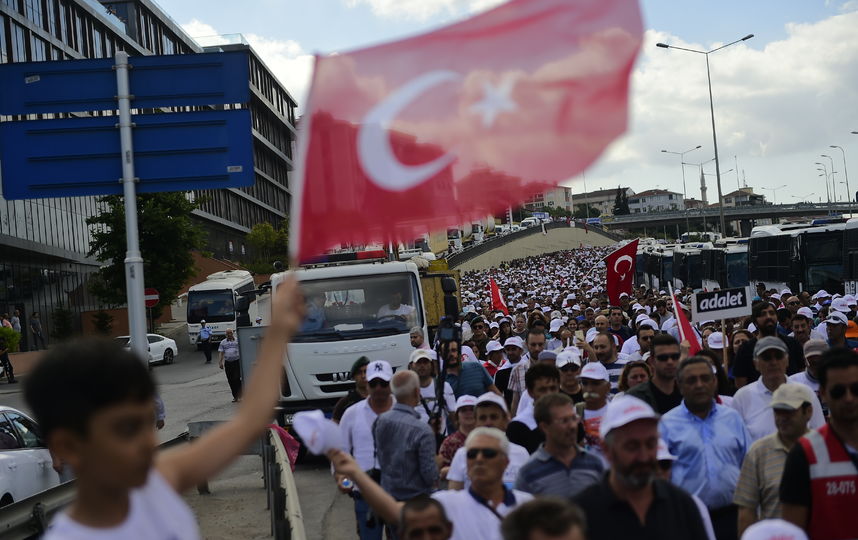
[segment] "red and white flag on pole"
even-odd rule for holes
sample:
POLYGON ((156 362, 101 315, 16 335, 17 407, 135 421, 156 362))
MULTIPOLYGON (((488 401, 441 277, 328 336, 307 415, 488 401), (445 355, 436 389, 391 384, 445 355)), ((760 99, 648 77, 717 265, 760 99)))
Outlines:
POLYGON ((492 307, 491 305, 493 311, 501 311, 508 316, 509 314, 508 308, 497 284, 494 278, 490 278, 490 288, 492 307))
POLYGON ((606 277, 606 286, 609 299, 612 305, 620 305, 620 293, 631 294, 634 281, 638 239, 635 240, 611 253, 604 260, 607 268, 606 277))
POLYGON ((691 356, 696 355, 702 348, 701 344, 696 333, 692 327, 683 310, 673 290, 672 286, 668 284, 669 291, 673 304, 673 309, 680 335, 680 341, 688 341, 690 346, 688 354, 691 356))
POLYGON ((513 0, 466 20, 423 35, 375 47, 316 58, 311 91, 301 123, 292 202, 292 255, 302 261, 339 244, 362 244, 414 239, 426 233, 501 212, 574 176, 594 162, 610 142, 626 130, 629 78, 644 32, 637 0, 513 0))

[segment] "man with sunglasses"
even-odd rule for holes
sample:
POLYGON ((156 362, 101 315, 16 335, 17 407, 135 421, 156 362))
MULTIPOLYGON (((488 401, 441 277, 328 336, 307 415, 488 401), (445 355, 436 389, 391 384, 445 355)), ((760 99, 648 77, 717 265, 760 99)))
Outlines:
POLYGON ((677 380, 683 399, 681 404, 663 415, 660 422, 660 434, 667 444, 671 454, 677 456, 672 475, 673 482, 690 493, 696 494, 707 506, 717 538, 721 540, 737 539, 737 508, 732 501, 744 457, 752 441, 741 417, 735 410, 715 402, 717 382, 712 363, 704 356, 694 356, 682 360, 677 371, 677 380))
MULTIPOLYGON (((353 456, 362 469, 370 471, 376 478, 380 478, 372 427, 378 416, 392 409, 394 401, 391 395, 389 382, 393 375, 392 367, 385 361, 372 361, 366 367, 369 392, 367 398, 347 408, 340 421, 340 431, 344 449, 353 456)), ((381 540, 384 528, 382 522, 371 515, 369 506, 358 489, 343 485, 345 475, 337 475, 336 480, 340 490, 351 495, 354 501, 358 532, 361 540, 381 540)))
POLYGON ((559 392, 567 396, 576 404, 584 401, 582 387, 578 378, 581 368, 582 361, 577 349, 570 349, 557 354, 556 365, 560 372, 560 383, 559 392))
MULTIPOLYGON (((440 502, 453 526, 450 538, 454 540, 501 540, 501 525, 503 518, 517 507, 533 499, 532 495, 508 488, 504 482, 504 475, 509 463, 508 453, 510 444, 503 432, 496 428, 478 427, 468 435, 463 449, 467 464, 467 473, 472 485, 469 490, 446 490, 434 492, 431 497, 440 502)), ((336 473, 350 478, 360 490, 375 512, 383 519, 392 523, 397 520, 405 503, 397 501, 372 479, 352 457, 343 451, 332 450, 328 454, 336 473)))
MULTIPOLYGON (((777 431, 775 420, 770 407, 773 393, 778 387, 787 382, 787 348, 780 336, 767 336, 756 341, 754 349, 754 366, 761 376, 758 380, 739 389, 736 393, 731 406, 742 416, 754 442, 777 431)), ((811 404, 813 409, 810 425, 811 429, 821 427, 825 422, 821 406, 818 399, 814 399, 811 404)))
POLYGON ((660 414, 664 414, 681 404, 682 395, 676 380, 677 368, 681 358, 680 346, 675 338, 667 334, 660 334, 653 337, 651 345, 651 353, 648 361, 653 373, 653 377, 648 382, 640 384, 630 389, 627 394, 638 398, 646 402, 660 414))
POLYGON ((806 530, 811 538, 824 540, 829 539, 858 538, 858 520, 855 515, 858 504, 858 355, 846 348, 828 350, 823 356, 819 369, 820 391, 829 408, 830 423, 808 433, 791 449, 786 461, 780 491, 783 518, 806 530))

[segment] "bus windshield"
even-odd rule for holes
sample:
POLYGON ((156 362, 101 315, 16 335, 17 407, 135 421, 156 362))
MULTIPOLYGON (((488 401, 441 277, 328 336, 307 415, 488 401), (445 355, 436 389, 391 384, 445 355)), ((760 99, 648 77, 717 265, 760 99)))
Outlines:
POLYGON ((302 281, 306 302, 306 315, 299 334, 293 339, 297 342, 346 340, 407 333, 412 326, 423 326, 423 314, 415 275, 408 273, 369 276, 365 275, 331 279, 302 281))
POLYGON ((726 287, 738 287, 747 286, 749 282, 748 269, 748 254, 745 252, 729 253, 726 255, 727 277, 727 282, 726 287))
POLYGON ((234 299, 234 292, 230 289, 224 290, 214 290, 192 291, 188 292, 188 303, 187 322, 190 324, 196 324, 205 319, 206 323, 219 322, 227 322, 235 320, 234 299))

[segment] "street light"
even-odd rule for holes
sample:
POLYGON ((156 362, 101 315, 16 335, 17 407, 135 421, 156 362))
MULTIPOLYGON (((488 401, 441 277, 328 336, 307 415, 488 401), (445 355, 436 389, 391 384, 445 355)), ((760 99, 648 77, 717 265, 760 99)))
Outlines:
POLYGON ((760 189, 769 190, 773 192, 772 196, 773 198, 773 205, 776 205, 776 194, 777 190, 778 190, 788 186, 784 185, 780 186, 771 188, 767 187, 763 187, 760 189))
POLYGON ((710 110, 716 168, 716 176, 719 200, 719 209, 721 233, 726 236, 726 227, 723 206, 721 180, 720 166, 718 158, 718 151, 714 115, 714 106, 712 93, 710 67, 709 64, 709 54, 725 48, 734 44, 753 38, 754 34, 748 34, 742 38, 708 51, 702 51, 674 46, 663 43, 657 43, 656 46, 660 48, 671 49, 675 49, 704 55, 706 59, 707 75, 710 103, 710 110))
POLYGON ((686 204, 685 206, 685 201, 687 198, 686 183, 684 169, 684 155, 688 153, 701 148, 701 145, 697 145, 697 146, 691 149, 687 150, 683 152, 678 152, 662 149, 661 152, 680 156, 680 160, 682 172, 683 190, 683 210, 685 214, 686 220, 686 232, 690 234, 690 230, 689 219, 686 204))
POLYGON ((836 145, 830 145, 831 148, 835 148, 840 150, 842 154, 844 169, 844 173, 847 192, 847 201, 851 210, 851 203, 854 199, 849 186, 847 166, 846 160, 845 153, 844 149, 840 146, 836 145))
POLYGON ((816 165, 818 165, 823 168, 816 170, 821 170, 824 174, 826 181, 826 188, 829 192, 829 196, 828 200, 831 205, 833 198, 836 203, 836 193, 829 189, 829 173, 828 169, 824 163, 819 162, 815 162, 816 165))
POLYGON ((836 193, 835 170, 834 166, 833 159, 830 155, 822 154, 821 153, 820 157, 824 157, 829 159, 831 168, 830 169, 830 176, 832 185, 833 193, 833 197, 836 203, 836 193))
POLYGON ((809 193, 809 194, 802 196, 798 196, 792 195, 792 197, 798 199, 803 202, 807 202, 808 197, 815 195, 815 193, 809 193))

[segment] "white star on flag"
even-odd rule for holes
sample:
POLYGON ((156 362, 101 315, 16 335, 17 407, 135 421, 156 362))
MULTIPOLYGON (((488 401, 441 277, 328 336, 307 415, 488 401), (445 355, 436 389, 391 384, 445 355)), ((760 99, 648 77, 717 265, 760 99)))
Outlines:
POLYGON ((517 105, 510 96, 512 90, 515 82, 515 77, 508 74, 503 79, 498 86, 494 86, 491 82, 483 82, 483 89, 484 92, 482 100, 470 106, 470 110, 475 113, 482 115, 482 121, 485 128, 491 128, 495 121, 496 116, 502 112, 511 112, 517 110, 517 105))

